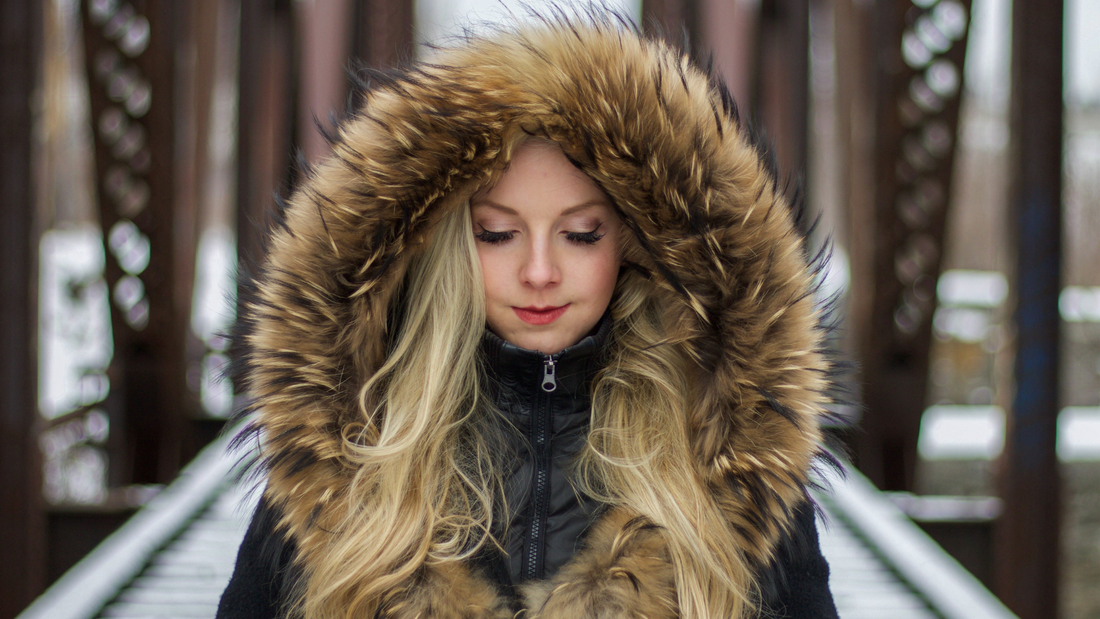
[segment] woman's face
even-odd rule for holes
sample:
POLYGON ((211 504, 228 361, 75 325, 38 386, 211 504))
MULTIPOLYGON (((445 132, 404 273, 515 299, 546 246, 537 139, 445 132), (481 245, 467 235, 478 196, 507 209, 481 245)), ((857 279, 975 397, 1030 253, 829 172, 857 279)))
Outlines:
POLYGON ((494 333, 516 346, 553 354, 577 342, 593 328, 609 305, 621 263, 619 246, 622 226, 607 197, 590 178, 571 164, 556 144, 532 140, 521 145, 497 184, 491 190, 471 198, 472 225, 484 278, 488 324, 494 333))

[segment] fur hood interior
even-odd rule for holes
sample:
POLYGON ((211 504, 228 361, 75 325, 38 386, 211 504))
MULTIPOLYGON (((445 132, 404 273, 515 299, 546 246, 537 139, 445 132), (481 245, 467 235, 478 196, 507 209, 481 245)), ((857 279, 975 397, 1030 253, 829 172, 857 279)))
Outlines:
MULTIPOLYGON (((360 421, 355 402, 359 389, 385 356, 387 306, 431 226, 448 209, 464 208, 469 196, 498 177, 519 141, 529 135, 552 140, 607 193, 629 231, 625 262, 646 277, 674 327, 666 339, 692 359, 700 406, 687 422, 697 470, 743 544, 744 561, 765 566, 805 494, 808 472, 819 449, 819 420, 826 414, 828 375, 805 244, 770 159, 740 119, 728 92, 679 52, 612 17, 545 18, 432 52, 425 61, 397 71, 369 74, 360 106, 331 133, 332 155, 309 173, 283 209, 269 239, 267 256, 251 285, 238 327, 239 370, 262 445, 260 467, 267 479, 266 497, 283 511, 283 526, 296 543, 301 565, 324 560, 318 536, 350 506, 343 490, 350 477, 342 447, 342 431, 360 421)), ((646 526, 613 510, 595 526, 589 545, 561 574, 588 588, 576 595, 662 598, 643 608, 624 601, 623 608, 652 617, 677 615, 669 588, 671 573, 646 526), (638 552, 622 554, 619 541, 630 534, 639 540, 638 552), (634 569, 639 579, 608 579, 608 573, 634 569)), ((495 593, 474 574, 453 566, 427 569, 422 584, 432 606, 394 607, 387 616, 417 616, 455 596, 502 615, 495 593)), ((597 616, 574 609, 528 616, 597 616)))

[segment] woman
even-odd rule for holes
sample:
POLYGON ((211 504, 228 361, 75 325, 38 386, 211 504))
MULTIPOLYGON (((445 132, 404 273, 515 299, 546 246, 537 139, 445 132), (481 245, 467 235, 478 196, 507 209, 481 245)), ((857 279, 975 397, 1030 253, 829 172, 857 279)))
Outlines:
POLYGON ((555 19, 466 41, 400 73, 376 76, 362 106, 333 138, 333 152, 291 199, 241 324, 244 378, 255 405, 266 487, 219 610, 220 617, 733 617, 835 617, 806 491, 808 470, 818 450, 827 383, 803 243, 771 170, 750 141, 727 94, 678 53, 614 21, 555 19))

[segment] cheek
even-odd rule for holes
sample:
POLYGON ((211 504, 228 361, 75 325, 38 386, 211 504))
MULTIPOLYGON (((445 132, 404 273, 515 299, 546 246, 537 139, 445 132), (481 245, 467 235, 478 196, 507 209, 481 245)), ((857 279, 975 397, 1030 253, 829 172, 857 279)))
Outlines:
POLYGON ((484 248, 479 244, 478 251, 479 260, 481 265, 483 283, 485 290, 485 295, 487 300, 495 299, 500 297, 504 291, 504 280, 503 273, 504 269, 499 255, 494 255, 494 252, 484 248))
POLYGON ((607 301, 611 297, 618 278, 620 263, 620 259, 617 251, 610 251, 600 254, 598 258, 588 265, 589 281, 589 293, 602 301, 607 301))

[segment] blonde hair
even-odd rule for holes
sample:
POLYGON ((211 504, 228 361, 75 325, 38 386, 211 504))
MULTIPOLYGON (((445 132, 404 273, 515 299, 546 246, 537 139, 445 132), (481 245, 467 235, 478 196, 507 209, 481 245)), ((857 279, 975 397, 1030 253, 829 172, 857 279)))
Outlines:
MULTIPOLYGON (((502 522, 501 440, 489 421, 494 409, 484 390, 479 348, 485 326, 484 288, 467 204, 454 207, 437 224, 425 251, 409 264, 405 292, 392 302, 403 312, 401 325, 386 361, 360 390, 359 407, 365 421, 343 433, 347 456, 355 471, 350 491, 359 509, 345 516, 331 558, 308 575, 299 610, 312 619, 374 615, 390 599, 408 592, 420 565, 469 560, 476 551, 493 540, 494 523, 502 522)), ((628 270, 620 277, 612 304, 613 325, 608 362, 594 380, 590 436, 576 466, 578 488, 610 505, 621 506, 659 526, 674 569, 678 607, 682 617, 742 617, 753 610, 753 579, 732 528, 698 473, 689 440, 688 420, 692 407, 692 361, 683 344, 666 340, 674 317, 655 292, 654 283, 628 270)))
POLYGON ((349 491, 359 509, 347 514, 339 525, 339 543, 330 548, 331 559, 308 575, 300 606, 304 616, 314 618, 372 616, 390 595, 412 579, 420 565, 469 559, 487 540, 500 483, 499 467, 493 462, 495 432, 485 422, 492 409, 481 387, 479 349, 486 321, 483 288, 468 206, 450 209, 435 225, 427 248, 409 263, 405 291, 392 302, 402 309, 398 331, 385 362, 360 390, 358 406, 364 421, 344 429, 345 456, 355 470, 349 491))
POLYGON ((670 341, 667 334, 679 316, 660 301, 653 282, 629 270, 620 280, 612 306, 614 345, 605 366, 594 381, 592 405, 592 429, 577 466, 579 487, 607 504, 620 506, 660 527, 676 577, 677 603, 681 617, 744 617, 755 610, 756 583, 739 541, 713 495, 700 478, 691 444, 688 422, 693 407, 692 362, 683 342, 670 341))

